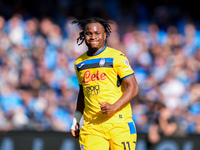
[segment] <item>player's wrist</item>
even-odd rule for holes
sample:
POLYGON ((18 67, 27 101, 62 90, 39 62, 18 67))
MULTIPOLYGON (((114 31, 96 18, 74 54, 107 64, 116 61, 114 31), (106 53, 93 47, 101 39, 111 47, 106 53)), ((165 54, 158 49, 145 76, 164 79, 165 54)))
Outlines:
POLYGON ((80 124, 80 121, 82 117, 82 113, 80 111, 76 111, 74 115, 73 122, 71 128, 72 130, 76 130, 76 125, 77 123, 80 124))
POLYGON ((113 110, 114 112, 119 110, 120 108, 120 106, 117 102, 113 104, 113 110))

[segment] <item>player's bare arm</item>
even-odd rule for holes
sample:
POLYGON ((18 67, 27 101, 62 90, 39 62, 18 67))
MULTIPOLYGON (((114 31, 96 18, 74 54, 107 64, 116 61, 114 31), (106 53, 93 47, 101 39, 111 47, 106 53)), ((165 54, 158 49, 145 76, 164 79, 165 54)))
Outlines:
MULTIPOLYGON (((84 99, 83 88, 80 84, 79 88, 80 86, 78 97, 77 103, 76 114, 78 112, 77 116, 78 115, 79 115, 78 118, 82 117, 83 112, 84 108, 84 99)), ((80 119, 77 120, 79 120, 76 124, 75 122, 75 127, 70 130, 73 137, 78 138, 79 138, 79 123, 80 119)))
POLYGON ((109 114, 113 113, 129 102, 138 94, 139 90, 139 88, 136 80, 134 75, 132 76, 131 76, 123 80, 123 83, 125 83, 127 87, 127 88, 123 94, 120 99, 113 104, 110 104, 106 102, 99 102, 101 108, 101 112, 104 114, 109 114))

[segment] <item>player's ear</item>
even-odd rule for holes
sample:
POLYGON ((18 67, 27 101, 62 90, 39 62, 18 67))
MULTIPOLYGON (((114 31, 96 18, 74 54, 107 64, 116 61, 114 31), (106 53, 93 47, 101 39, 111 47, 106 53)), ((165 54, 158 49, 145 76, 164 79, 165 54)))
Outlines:
POLYGON ((106 39, 106 35, 107 36, 105 31, 103 37, 104 35, 104 39, 106 39))

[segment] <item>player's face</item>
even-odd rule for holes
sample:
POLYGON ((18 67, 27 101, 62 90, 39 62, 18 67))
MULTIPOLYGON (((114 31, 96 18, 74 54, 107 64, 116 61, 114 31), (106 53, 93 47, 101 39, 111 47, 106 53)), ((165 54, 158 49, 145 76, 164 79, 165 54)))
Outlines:
POLYGON ((85 42, 88 47, 90 52, 95 53, 99 51, 97 50, 101 50, 104 47, 106 38, 106 34, 103 26, 99 23, 90 23, 86 25, 85 30, 85 42))

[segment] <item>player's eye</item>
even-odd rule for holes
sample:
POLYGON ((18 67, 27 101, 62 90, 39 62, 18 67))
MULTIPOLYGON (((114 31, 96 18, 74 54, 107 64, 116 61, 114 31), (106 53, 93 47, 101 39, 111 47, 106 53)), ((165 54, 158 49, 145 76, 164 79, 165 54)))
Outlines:
POLYGON ((89 32, 85 32, 87 33, 85 34, 90 36, 92 34, 89 32))

